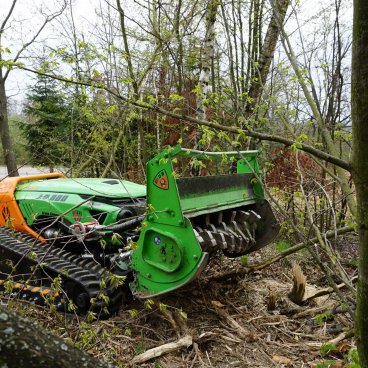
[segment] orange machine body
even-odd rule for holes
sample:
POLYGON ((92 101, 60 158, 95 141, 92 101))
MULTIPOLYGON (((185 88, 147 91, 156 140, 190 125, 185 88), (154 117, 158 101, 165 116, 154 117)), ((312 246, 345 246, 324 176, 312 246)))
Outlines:
POLYGON ((51 173, 49 174, 40 174, 27 176, 9 177, 0 181, 0 226, 4 226, 9 227, 21 232, 29 234, 40 240, 45 241, 42 237, 29 227, 20 210, 15 197, 15 192, 19 183, 27 181, 60 178, 65 178, 64 174, 56 173, 51 173))

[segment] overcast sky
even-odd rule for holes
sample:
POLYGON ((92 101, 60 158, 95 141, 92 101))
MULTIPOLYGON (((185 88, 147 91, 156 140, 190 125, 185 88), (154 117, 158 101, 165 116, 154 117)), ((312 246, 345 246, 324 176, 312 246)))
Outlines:
MULTIPOLYGON (((40 17, 40 10, 45 14, 50 14, 60 8, 60 1, 56 0, 18 0, 6 29, 3 39, 3 47, 9 48, 13 55, 19 48, 23 42, 29 41, 33 36, 36 30, 38 30, 44 18, 40 17)), ((23 100, 27 87, 32 81, 32 76, 20 70, 12 70, 7 80, 6 87, 8 96, 15 109, 20 110, 13 104, 19 103, 23 100)), ((100 1, 96 0, 74 0, 74 15, 78 24, 78 28, 88 28, 89 22, 95 18, 95 13, 94 6, 100 1)), ((54 23, 46 27, 39 36, 36 47, 42 47, 43 42, 47 39, 48 44, 57 43, 57 25, 54 23)), ((0 21, 1 23, 11 7, 13 0, 0 0, 0 21)))
MULTIPOLYGON (((10 22, 8 24, 9 30, 5 32, 5 36, 3 41, 4 47, 8 47, 13 52, 20 48, 21 40, 28 41, 42 22, 42 18, 39 16, 41 8, 43 13, 50 14, 60 7, 60 1, 56 0, 18 0, 10 22)), ((298 15, 301 26, 307 20, 307 24, 303 27, 304 33, 310 33, 319 28, 321 19, 316 18, 314 21, 313 16, 320 14, 322 8, 330 5, 335 0, 301 0, 298 15)), ((99 6, 100 0, 74 0, 74 5, 73 10, 75 19, 79 31, 84 30, 85 34, 90 33, 93 28, 91 26, 96 20, 95 8, 99 6)), ((29 75, 22 71, 18 70, 14 70, 10 73, 7 83, 7 92, 12 102, 20 102, 23 98, 28 85, 32 82, 29 75)), ((44 29, 39 39, 38 47, 42 47, 42 43, 46 38, 48 44, 55 42, 56 46, 58 42, 58 29, 57 22, 54 21, 51 25, 44 29)), ((13 0, 0 0, 0 22, 2 21, 9 10, 13 0)), ((124 4, 127 13, 131 12, 134 3, 133 0, 125 0, 124 4)), ((347 6, 343 13, 347 20, 352 18, 352 7, 347 6)), ((291 19, 288 24, 288 29, 290 33, 295 26, 295 21, 291 19)))

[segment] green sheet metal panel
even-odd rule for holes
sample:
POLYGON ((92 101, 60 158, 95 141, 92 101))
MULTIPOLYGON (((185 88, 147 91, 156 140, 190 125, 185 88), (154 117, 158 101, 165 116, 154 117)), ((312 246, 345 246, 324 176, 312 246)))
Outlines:
POLYGON ((148 297, 168 292, 185 284, 193 279, 206 263, 206 257, 198 243, 188 217, 200 214, 239 206, 255 202, 254 185, 252 181, 257 182, 253 174, 260 172, 256 158, 257 151, 243 152, 205 152, 182 149, 179 145, 163 151, 147 163, 147 215, 143 223, 137 246, 132 255, 132 262, 131 266, 135 274, 135 279, 131 286, 134 293, 140 297, 148 297), (179 156, 186 157, 195 157, 199 159, 221 160, 225 157, 244 156, 252 168, 248 170, 242 166, 238 167, 238 173, 233 176, 220 176, 204 178, 177 178, 172 165, 172 159, 179 156))
POLYGON ((127 198, 144 197, 146 194, 146 186, 124 180, 112 179, 90 178, 70 178, 60 179, 36 180, 25 182, 18 185, 17 190, 20 192, 45 192, 75 194, 81 194, 95 196, 100 196, 110 198, 127 198))

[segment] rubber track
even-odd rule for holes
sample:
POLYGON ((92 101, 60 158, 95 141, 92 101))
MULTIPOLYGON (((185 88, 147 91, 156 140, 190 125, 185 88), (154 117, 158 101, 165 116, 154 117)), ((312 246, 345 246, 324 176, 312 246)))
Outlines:
MULTIPOLYGON (((89 310, 95 312, 99 316, 103 315, 103 308, 107 307, 110 315, 117 312, 122 303, 124 292, 122 288, 116 289, 109 287, 105 289, 101 289, 100 285, 103 280, 103 276, 105 271, 100 265, 91 260, 77 258, 74 254, 61 249, 41 242, 29 236, 4 227, 0 227, 0 248, 6 260, 8 254, 20 260, 24 259, 32 265, 40 267, 47 274, 56 275, 60 275, 62 279, 62 286, 69 298, 75 300, 77 296, 86 293, 88 296, 86 307, 77 309, 77 313, 84 314, 89 310), (108 304, 99 298, 92 306, 90 303, 91 298, 96 298, 102 292, 108 296, 109 300, 108 304)), ((49 286, 53 282, 50 279, 49 286)), ((22 295, 22 291, 18 294, 22 295)))

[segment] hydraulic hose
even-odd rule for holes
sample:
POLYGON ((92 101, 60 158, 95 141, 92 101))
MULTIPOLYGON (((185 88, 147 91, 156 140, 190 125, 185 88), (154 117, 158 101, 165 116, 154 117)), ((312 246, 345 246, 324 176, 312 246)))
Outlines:
POLYGON ((142 216, 137 216, 137 217, 130 220, 125 221, 125 222, 107 226, 102 229, 106 230, 109 230, 118 233, 120 233, 135 227, 139 225, 145 217, 144 215, 140 215, 142 216))

